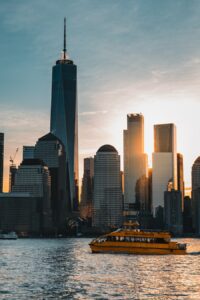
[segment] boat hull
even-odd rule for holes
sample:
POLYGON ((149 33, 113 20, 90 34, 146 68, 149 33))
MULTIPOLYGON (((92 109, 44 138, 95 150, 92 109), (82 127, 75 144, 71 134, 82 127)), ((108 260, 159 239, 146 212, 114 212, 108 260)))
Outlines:
POLYGON ((131 246, 133 247, 123 246, 112 246, 100 245, 90 244, 90 247, 92 251, 92 253, 120 253, 133 254, 160 255, 167 255, 172 254, 179 255, 183 255, 187 254, 186 251, 186 250, 175 249, 171 248, 163 248, 165 247, 159 248, 141 247, 137 247, 131 246))

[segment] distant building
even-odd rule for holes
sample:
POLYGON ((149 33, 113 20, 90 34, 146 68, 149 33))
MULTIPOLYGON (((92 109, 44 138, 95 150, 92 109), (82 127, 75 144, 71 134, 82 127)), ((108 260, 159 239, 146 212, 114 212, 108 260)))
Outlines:
POLYGON ((92 223, 94 227, 104 230, 107 228, 118 227, 122 224, 122 191, 121 186, 120 163, 120 157, 117 151, 113 146, 109 145, 105 145, 99 148, 94 158, 94 190, 93 213, 93 218, 92 223))
POLYGON ((151 212, 152 212, 152 168, 149 168, 148 171, 148 211, 151 212))
POLYGON ((170 190, 172 191, 165 191, 164 196, 164 218, 165 228, 171 232, 175 235, 181 235, 183 232, 183 227, 182 208, 182 196, 180 191, 170 190))
POLYGON ((0 133, 0 194, 3 190, 3 175, 4 159, 4 133, 0 133))
POLYGON ((143 176, 137 180, 136 185, 136 202, 138 205, 138 209, 141 211, 148 211, 149 207, 149 203, 148 186, 148 179, 145 175, 143 176))
POLYGON ((43 216, 41 198, 35 197, 30 195, 30 193, 24 192, 19 192, 15 193, 0 193, 0 229, 6 232, 14 231, 23 236, 30 235, 38 235, 44 231, 42 220, 43 220, 43 216))
POLYGON ((154 125, 154 150, 152 164, 153 168, 152 177, 152 203, 153 215, 156 216, 157 210, 161 211, 161 208, 164 208, 164 193, 168 188, 170 183, 172 189, 177 189, 177 161, 176 138, 176 128, 174 124, 162 124, 158 125, 154 125))
POLYGON ((64 22, 64 46, 62 58, 56 61, 56 63, 53 67, 52 74, 52 86, 51 109, 51 118, 50 131, 55 135, 61 140, 65 147, 66 155, 67 185, 69 189, 70 195, 71 206, 72 210, 78 211, 78 199, 78 128, 77 105, 77 68, 71 59, 69 59, 66 48, 66 25, 64 22))
POLYGON ((192 211, 193 227, 196 233, 196 234, 200 235, 200 157, 198 157, 195 161, 192 167, 192 211))
POLYGON ((17 168, 15 164, 11 164, 9 170, 9 191, 12 192, 12 187, 14 186, 15 182, 15 177, 17 172, 17 168))
POLYGON ((195 232, 199 237, 200 235, 200 188, 198 188, 192 191, 192 211, 193 223, 193 227, 195 232))
POLYGON ((28 159, 33 159, 34 157, 34 151, 35 147, 33 146, 23 146, 23 160, 28 159))
POLYGON ((94 185, 94 157, 84 158, 84 172, 82 182, 81 201, 80 210, 81 216, 84 218, 91 218, 92 216, 92 205, 93 201, 94 185))
POLYGON ((142 191, 142 189, 138 188, 138 184, 139 186, 142 179, 143 183, 145 179, 148 175, 148 167, 147 156, 144 152, 144 119, 143 115, 139 114, 127 114, 127 128, 124 132, 124 209, 127 210, 137 211, 140 207, 140 203, 136 202, 142 200, 141 205, 147 201, 142 197, 146 197, 146 193, 142 193, 142 195, 138 195, 138 191, 142 191))
POLYGON ((192 207, 191 202, 192 202, 190 197, 189 196, 185 196, 184 199, 184 204, 183 221, 183 229, 184 233, 191 233, 193 232, 192 219, 192 207))
POLYGON ((25 159, 20 165, 17 171, 15 178, 15 184, 13 185, 12 192, 17 193, 26 192, 24 193, 29 193, 31 197, 40 198, 40 209, 42 212, 42 231, 47 232, 52 230, 52 226, 51 205, 50 201, 51 199, 51 179, 49 171, 47 166, 41 160, 35 159, 25 159))
POLYGON ((67 216, 71 209, 71 204, 69 191, 69 187, 67 187, 66 166, 66 156, 64 146, 62 142, 54 135, 52 133, 48 133, 42 137, 38 139, 38 140, 34 148, 34 154, 35 158, 43 161, 48 168, 50 173, 51 179, 51 207, 54 225, 56 230, 59 232, 66 232, 66 222, 67 216))
POLYGON ((185 194, 184 187, 184 177, 183 160, 183 155, 179 153, 177 153, 177 188, 180 192, 181 190, 182 198, 182 210, 184 210, 184 198, 185 194))

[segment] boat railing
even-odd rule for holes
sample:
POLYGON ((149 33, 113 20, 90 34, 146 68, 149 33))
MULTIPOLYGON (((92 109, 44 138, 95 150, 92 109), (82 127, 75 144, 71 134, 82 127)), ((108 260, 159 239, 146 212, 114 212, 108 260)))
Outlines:
POLYGON ((112 242, 123 242, 140 243, 159 243, 166 244, 170 242, 170 239, 166 238, 161 238, 149 237, 145 237, 127 236, 117 236, 107 235, 109 236, 105 236, 97 238, 98 239, 93 240, 93 243, 97 243, 112 242))

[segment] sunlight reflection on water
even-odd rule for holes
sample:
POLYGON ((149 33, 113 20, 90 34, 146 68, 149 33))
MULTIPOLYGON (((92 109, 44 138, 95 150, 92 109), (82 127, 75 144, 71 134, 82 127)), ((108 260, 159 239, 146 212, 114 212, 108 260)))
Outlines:
POLYGON ((180 240, 189 244, 188 249, 189 255, 177 256, 173 255, 163 256, 148 256, 117 254, 91 254, 88 244, 91 239, 75 239, 33 239, 10 241, 0 241, 0 299, 110 299, 181 299, 200 299, 200 289, 199 285, 200 275, 200 239, 188 239, 180 240))

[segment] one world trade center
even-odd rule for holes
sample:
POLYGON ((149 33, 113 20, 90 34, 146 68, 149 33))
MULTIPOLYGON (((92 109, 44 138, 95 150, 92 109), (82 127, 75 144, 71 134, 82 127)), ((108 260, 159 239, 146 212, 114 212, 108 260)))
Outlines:
POLYGON ((77 68, 73 61, 68 57, 66 47, 66 19, 64 19, 64 46, 61 59, 56 61, 56 63, 53 67, 52 72, 52 88, 51 111, 51 121, 50 128, 51 132, 55 135, 61 140, 65 147, 66 155, 66 165, 68 196, 68 200, 72 210, 77 210, 78 206, 78 131, 77 108, 77 68))

